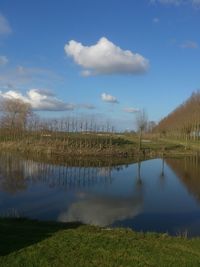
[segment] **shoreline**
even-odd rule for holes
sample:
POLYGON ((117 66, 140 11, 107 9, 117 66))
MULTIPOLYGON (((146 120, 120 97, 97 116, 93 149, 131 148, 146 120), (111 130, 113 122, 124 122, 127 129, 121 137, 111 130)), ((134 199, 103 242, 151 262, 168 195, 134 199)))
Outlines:
MULTIPOLYGON (((174 146, 163 149, 163 147, 155 147, 150 143, 149 147, 145 146, 139 151, 135 145, 130 145, 126 148, 122 147, 116 147, 96 149, 89 148, 85 149, 83 148, 79 149, 65 148, 64 149, 62 145, 58 146, 53 146, 43 143, 39 143, 32 144, 25 141, 0 141, 0 149, 4 151, 17 152, 24 154, 32 154, 40 156, 40 155, 45 156, 55 156, 68 157, 66 156, 75 157, 94 157, 98 158, 103 157, 108 158, 119 158, 123 159, 128 158, 152 158, 159 157, 182 156, 190 156, 198 154, 199 152, 193 148, 187 150, 183 147, 175 147, 179 145, 174 143, 174 146)), ((166 142, 166 146, 168 145, 166 142)))

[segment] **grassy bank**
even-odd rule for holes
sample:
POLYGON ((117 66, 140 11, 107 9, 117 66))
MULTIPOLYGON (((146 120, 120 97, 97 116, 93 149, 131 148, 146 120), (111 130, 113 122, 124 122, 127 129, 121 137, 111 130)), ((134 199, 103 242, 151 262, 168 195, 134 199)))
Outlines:
POLYGON ((200 239, 198 238, 189 240, 182 237, 171 237, 165 234, 143 233, 137 233, 130 230, 118 229, 114 230, 76 224, 66 224, 41 222, 18 219, 0 219, 0 266, 19 267, 24 266, 51 267, 74 266, 78 267, 113 266, 200 266, 200 239))
POLYGON ((137 135, 115 134, 111 136, 104 134, 71 134, 66 136, 56 134, 58 135, 42 136, 33 136, 27 135, 19 136, 15 139, 3 138, 0 139, 0 146, 1 150, 16 151, 23 153, 31 153, 35 155, 57 156, 94 157, 115 157, 119 158, 132 157, 154 157, 162 155, 187 154, 192 154, 194 150, 190 149, 186 150, 184 144, 169 140, 154 139, 150 137, 145 137, 142 141, 142 147, 141 151, 138 151, 138 139, 137 135))

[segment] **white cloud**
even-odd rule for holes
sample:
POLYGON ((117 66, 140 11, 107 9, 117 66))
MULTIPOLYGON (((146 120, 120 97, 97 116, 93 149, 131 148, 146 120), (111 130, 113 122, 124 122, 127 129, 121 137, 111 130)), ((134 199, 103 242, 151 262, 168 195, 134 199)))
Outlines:
POLYGON ((89 46, 85 46, 80 43, 73 40, 69 41, 70 42, 65 45, 64 49, 67 55, 72 57, 76 64, 80 65, 84 69, 82 73, 83 76, 87 76, 101 74, 134 74, 143 73, 147 71, 149 66, 148 60, 138 53, 134 53, 129 50, 123 50, 111 42, 107 38, 103 37, 95 45, 89 46))
POLYGON ((31 89, 24 95, 23 95, 19 92, 12 90, 8 91, 4 93, 0 91, 0 98, 7 99, 19 99, 25 102, 30 104, 34 110, 59 111, 73 110, 75 107, 75 105, 66 103, 56 98, 54 94, 47 90, 35 89, 31 89))
POLYGON ((3 35, 8 34, 12 32, 12 30, 9 24, 9 23, 5 17, 1 14, 0 15, 0 35, 3 35))
POLYGON ((96 108, 94 105, 90 104, 72 104, 66 103, 63 101, 57 98, 56 97, 51 91, 43 89, 29 89, 31 90, 27 91, 25 95, 24 95, 18 91, 14 90, 10 90, 4 93, 0 91, 0 99, 19 99, 25 102, 30 104, 34 110, 47 111, 64 111, 78 109, 86 109, 91 110, 96 108))
POLYGON ((135 113, 139 112, 139 109, 134 108, 130 107, 126 107, 128 108, 124 108, 123 111, 129 113, 135 113))
POLYGON ((8 58, 5 56, 0 56, 0 66, 6 65, 8 62, 8 58))
POLYGON ((106 93, 102 93, 101 96, 102 101, 110 103, 118 103, 118 102, 117 98, 111 95, 106 93))
POLYGON ((190 49, 197 49, 199 47, 197 43, 193 41, 189 40, 185 41, 180 45, 181 48, 190 49))

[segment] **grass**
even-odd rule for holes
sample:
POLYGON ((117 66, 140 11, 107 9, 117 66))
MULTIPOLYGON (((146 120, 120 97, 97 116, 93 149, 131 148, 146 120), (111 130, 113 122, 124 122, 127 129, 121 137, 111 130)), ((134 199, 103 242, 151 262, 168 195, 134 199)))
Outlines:
POLYGON ((90 133, 73 133, 67 134, 61 133, 57 133, 49 136, 25 135, 14 136, 16 137, 11 139, 11 136, 0 136, 0 145, 1 149, 17 150, 23 152, 31 152, 39 154, 49 154, 56 155, 54 154, 65 155, 81 155, 88 156, 105 155, 112 156, 116 154, 118 156, 122 153, 129 153, 129 155, 133 155, 134 148, 137 146, 133 142, 125 138, 115 134, 109 135, 110 134, 90 133))
POLYGON ((100 267, 122 266, 126 267, 131 266, 200 266, 200 238, 188 239, 180 237, 171 237, 165 234, 147 233, 137 233, 130 230, 122 229, 107 229, 91 226, 81 225, 77 223, 66 224, 46 222, 40 222, 21 219, 0 219, 0 266, 4 267, 8 266, 17 267, 60 267, 64 266, 71 267, 100 267))
POLYGON ((10 139, 7 137, 3 139, 0 139, 0 149, 5 150, 16 151, 24 153, 31 153, 36 155, 61 156, 71 156, 80 157, 78 156, 91 157, 104 156, 112 158, 116 157, 119 158, 144 156, 148 158, 160 156, 164 153, 167 155, 193 153, 192 149, 185 150, 185 145, 177 141, 172 140, 156 139, 151 135, 144 136, 142 143, 142 150, 138 152, 138 136, 135 134, 113 134, 111 135, 99 133, 72 133, 68 134, 58 133, 53 135, 47 136, 28 135, 17 136, 17 139, 10 139))

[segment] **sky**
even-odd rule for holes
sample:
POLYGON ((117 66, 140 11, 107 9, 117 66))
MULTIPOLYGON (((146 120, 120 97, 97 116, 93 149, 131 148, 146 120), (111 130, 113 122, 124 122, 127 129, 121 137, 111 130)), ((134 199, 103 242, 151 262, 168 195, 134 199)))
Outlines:
POLYGON ((17 0, 0 0, 0 99, 15 98, 20 99, 31 104, 34 110, 42 116, 47 117, 86 116, 95 116, 112 122, 118 130, 135 129, 135 117, 139 111, 145 109, 149 120, 157 122, 164 117, 191 95, 193 91, 200 89, 200 0, 74 0, 17 0))

